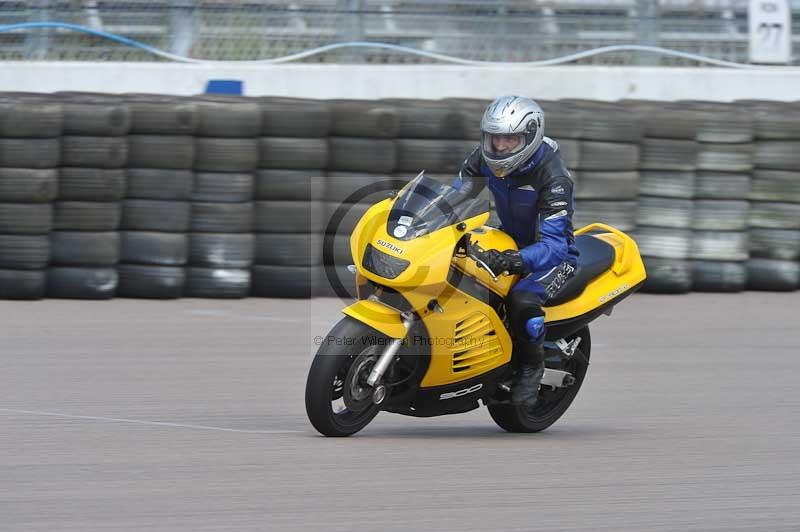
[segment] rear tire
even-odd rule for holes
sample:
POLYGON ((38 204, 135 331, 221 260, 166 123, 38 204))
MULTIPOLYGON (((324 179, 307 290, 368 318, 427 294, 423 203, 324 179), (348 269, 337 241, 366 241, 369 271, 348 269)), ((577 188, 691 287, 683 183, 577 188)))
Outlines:
MULTIPOLYGON (((364 399, 360 395, 363 389, 357 376, 350 369, 370 356, 370 350, 378 355, 375 346, 386 345, 388 338, 362 323, 350 317, 345 317, 325 337, 312 363, 307 380, 305 396, 306 412, 311 423, 321 434, 331 437, 341 437, 353 435, 368 425, 380 410, 379 405, 372 404, 371 391, 364 399), (359 391, 346 397, 347 392, 346 388, 352 384, 359 391), (339 345, 333 341, 325 341, 330 338, 337 340, 346 345, 339 345)), ((368 362, 363 366, 363 381, 368 376, 371 366, 368 362)))
POLYGON ((544 389, 540 390, 539 399, 531 412, 524 406, 508 404, 496 404, 488 406, 489 413, 498 426, 509 432, 516 433, 532 433, 544 430, 557 421, 567 410, 579 391, 588 369, 588 362, 590 355, 590 336, 588 327, 586 327, 567 339, 570 340, 578 335, 582 338, 581 342, 572 359, 568 361, 562 360, 561 364, 567 364, 560 367, 555 358, 550 357, 546 358, 546 367, 551 368, 563 369, 570 372, 575 378, 575 383, 566 388, 556 389, 551 392, 544 389))

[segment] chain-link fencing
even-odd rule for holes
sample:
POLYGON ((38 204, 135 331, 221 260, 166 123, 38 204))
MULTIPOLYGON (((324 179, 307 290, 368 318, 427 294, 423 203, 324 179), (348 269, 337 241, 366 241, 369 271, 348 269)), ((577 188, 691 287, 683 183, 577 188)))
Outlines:
MULTIPOLYGON (((546 59, 607 45, 636 44, 659 46, 729 61, 748 62, 747 1, 743 0, 450 0, 405 1, 395 0, 225 1, 153 0, 102 1, 94 0, 35 0, 26 2, 0 0, 0 25, 57 21, 122 36, 178 55, 201 59, 246 60, 274 58, 337 42, 364 41, 388 43, 467 59, 490 61, 532 61, 546 59)), ((20 29, 0 33, 0 60, 150 61, 158 59, 142 49, 64 28, 20 29)), ((308 62, 418 63, 432 60, 391 50, 346 49, 309 57, 308 62)), ((695 63, 686 59, 631 52, 619 52, 582 59, 580 63, 603 64, 690 65, 695 63)), ((792 0, 795 51, 800 47, 800 0, 792 0)))

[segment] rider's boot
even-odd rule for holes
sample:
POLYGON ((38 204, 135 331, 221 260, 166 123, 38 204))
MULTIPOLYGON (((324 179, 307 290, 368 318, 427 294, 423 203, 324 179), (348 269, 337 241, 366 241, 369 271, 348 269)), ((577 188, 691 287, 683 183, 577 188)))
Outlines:
POLYGON ((511 403, 532 408, 537 403, 539 388, 544 372, 544 321, 543 316, 529 319, 526 329, 533 340, 520 342, 519 348, 520 364, 517 370, 512 389, 511 403))

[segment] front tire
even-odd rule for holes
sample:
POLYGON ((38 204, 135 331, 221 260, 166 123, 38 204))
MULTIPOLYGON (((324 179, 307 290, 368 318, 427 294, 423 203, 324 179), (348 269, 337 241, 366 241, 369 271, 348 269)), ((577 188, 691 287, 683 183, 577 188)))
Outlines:
POLYGON ((590 338, 588 326, 575 334, 570 340, 576 336, 581 336, 581 342, 572 359, 565 361, 561 358, 558 362, 553 358, 546 358, 546 367, 568 371, 574 376, 575 381, 570 387, 547 390, 543 387, 539 394, 539 399, 532 410, 520 405, 506 404, 493 404, 488 406, 489 413, 498 426, 509 432, 516 433, 535 433, 546 429, 558 420, 567 410, 578 393, 587 372, 590 353, 590 338))
POLYGON ((315 429, 325 436, 334 437, 350 436, 367 426, 378 413, 381 407, 372 403, 372 389, 366 387, 365 381, 380 352, 380 346, 385 346, 389 338, 351 317, 344 317, 324 339, 313 360, 306 383, 305 400, 307 416, 315 429))

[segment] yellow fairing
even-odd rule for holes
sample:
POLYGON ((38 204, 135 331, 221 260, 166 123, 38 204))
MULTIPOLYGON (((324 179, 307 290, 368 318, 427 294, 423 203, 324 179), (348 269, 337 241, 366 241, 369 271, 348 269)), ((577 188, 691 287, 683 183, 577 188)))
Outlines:
MULTIPOLYGON (((388 234, 386 224, 393 200, 388 199, 371 207, 357 225, 351 237, 351 249, 359 275, 399 292, 419 315, 429 333, 427 338, 408 338, 411 347, 425 343, 431 354, 430 366, 421 383, 424 388, 456 383, 482 374, 508 363, 511 359, 512 345, 511 338, 502 320, 488 304, 448 284, 448 276, 453 268, 502 297, 508 294, 519 276, 500 276, 496 282, 470 259, 461 257, 453 258, 453 249, 466 232, 471 233, 471 241, 484 249, 518 249, 511 237, 499 230, 483 226, 489 213, 480 214, 463 222, 411 240, 399 240, 388 234), (364 269, 360 262, 369 243, 387 254, 410 261, 409 267, 394 279, 386 279, 364 269), (441 314, 427 307, 434 300, 445 310, 441 314)), ((547 321, 557 321, 580 316, 621 295, 644 280, 645 272, 635 242, 626 235, 608 226, 594 224, 575 232, 579 234, 598 229, 609 231, 596 236, 615 246, 617 259, 612 269, 591 282, 581 296, 562 305, 545 308, 547 321)), ((405 334, 399 312, 378 302, 361 300, 343 311, 390 337, 399 338, 405 334)))
POLYGON ((441 293, 445 287, 455 245, 465 233, 482 226, 488 218, 489 213, 484 213, 464 221, 463 231, 450 226, 410 240, 399 240, 388 234, 386 224, 387 219, 393 200, 387 199, 371 207, 364 215, 355 228, 350 239, 351 252, 359 273, 368 279, 399 291, 410 289, 428 295, 427 301, 441 293), (364 269, 360 262, 369 243, 382 252, 392 256, 410 261, 411 265, 395 279, 386 279, 364 269))
MULTIPOLYGON (((452 226, 412 240, 398 240, 386 232, 386 223, 393 201, 388 199, 371 207, 364 215, 351 236, 351 249, 359 275, 400 292, 422 319, 428 333, 428 338, 409 338, 409 346, 425 344, 425 350, 430 349, 431 359, 429 369, 422 382, 422 386, 434 386, 458 382, 484 373, 509 362, 511 355, 511 338, 503 323, 492 308, 480 300, 453 288, 447 281, 451 270, 454 248, 466 232, 480 231, 489 215, 484 213, 464 221, 462 229, 452 226), (385 279, 364 269, 359 260, 363 256, 367 244, 371 244, 383 252, 411 262, 409 268, 394 279, 385 279), (436 300, 445 312, 439 313, 426 308, 432 299, 436 300)), ((345 313, 392 337, 397 337, 402 323, 398 312, 394 311, 396 319, 385 314, 386 307, 379 302, 361 301, 345 309, 345 313)), ((499 239, 513 247, 513 240, 502 232, 486 227, 491 239, 499 239)), ((479 278, 488 286, 493 283, 486 272, 479 272, 479 278)), ((474 267, 461 259, 460 264, 470 273, 474 267)), ((488 240, 480 240, 481 247, 494 247, 488 240)), ((501 278, 505 287, 514 283, 511 278, 501 278)))
MULTIPOLYGON (((558 321, 581 316, 622 295, 646 279, 645 269, 635 241, 624 233, 608 225, 597 223, 578 229, 574 234, 579 235, 598 230, 609 232, 593 235, 615 247, 616 259, 610 270, 593 280, 580 296, 566 303, 552 307, 544 307, 547 322, 558 321)), ((485 270, 478 268, 475 262, 466 258, 455 258, 454 263, 457 268, 474 277, 483 285, 505 298, 520 276, 500 275, 496 283, 485 270)), ((478 244, 482 249, 516 250, 517 246, 510 236, 497 229, 482 227, 472 232, 471 242, 478 244)))
MULTIPOLYGON (((448 286, 437 299, 445 311, 440 313, 423 308, 420 315, 428 331, 431 360, 429 368, 421 383, 423 387, 438 386, 457 382, 480 375, 509 362, 511 358, 512 347, 511 338, 503 323, 492 308, 478 299, 448 286)), ((415 292, 403 292, 415 308, 426 304, 415 292)))
MULTIPOLYGON (((418 347, 423 352, 430 348, 431 360, 429 368, 421 383, 422 386, 437 386, 456 382, 479 375, 509 362, 511 357, 511 338, 504 325, 493 309, 478 299, 449 287, 437 298, 444 311, 440 313, 427 309, 428 299, 413 291, 403 291, 404 295, 418 312, 428 332, 428 338, 412 337, 407 339, 411 348, 418 347)), ((344 309, 344 313, 393 338, 402 338, 406 334, 399 312, 375 301, 361 300, 344 309)))
POLYGON ((368 325, 389 337, 394 338, 403 338, 406 334, 406 330, 402 322, 401 316, 396 310, 389 307, 378 302, 366 300, 360 300, 344 309, 343 313, 356 319, 368 325))
POLYGON ((581 295, 574 299, 560 305, 551 307, 545 307, 546 322, 560 321, 577 317, 585 314, 623 295, 638 285, 646 279, 645 269, 635 241, 631 237, 612 227, 604 224, 595 223, 576 230, 575 235, 585 234, 597 230, 609 231, 594 236, 607 242, 615 248, 616 260, 610 269, 589 283, 581 295))

